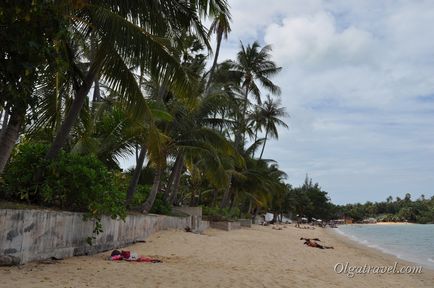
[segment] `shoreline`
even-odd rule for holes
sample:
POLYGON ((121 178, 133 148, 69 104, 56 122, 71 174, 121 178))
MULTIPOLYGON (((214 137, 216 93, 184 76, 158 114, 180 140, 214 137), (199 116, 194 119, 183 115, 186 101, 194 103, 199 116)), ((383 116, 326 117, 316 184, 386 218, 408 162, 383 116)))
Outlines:
POLYGON ((219 287, 223 288, 236 287, 347 287, 357 288, 372 287, 431 287, 434 282, 434 271, 425 269, 419 274, 380 274, 376 273, 360 274, 350 277, 344 273, 336 273, 334 267, 339 264, 382 266, 390 266, 397 262, 401 265, 414 265, 378 251, 353 243, 330 229, 298 229, 291 225, 280 225, 281 231, 269 226, 252 225, 252 227, 228 232, 209 228, 202 234, 187 233, 181 230, 161 231, 150 236, 145 243, 139 243, 123 248, 145 256, 161 259, 162 263, 154 264, 107 261, 110 251, 90 256, 73 257, 50 264, 31 263, 18 267, 0 267, 1 287, 20 287, 24 288, 51 287, 72 287, 76 288, 97 287, 169 287, 180 288, 219 287), (335 247, 333 249, 321 249, 306 247, 300 237, 311 238, 320 238, 322 245, 335 247))
MULTIPOLYGON (((434 268, 427 266, 424 264, 401 258, 391 253, 387 253, 379 248, 371 247, 367 245, 357 241, 345 235, 333 230, 338 228, 330 228, 325 231, 332 237, 336 239, 336 241, 340 241, 344 243, 348 246, 363 251, 368 254, 371 254, 374 258, 380 255, 384 258, 389 258, 391 263, 396 262, 401 263, 407 266, 422 266, 424 271, 425 269, 434 273, 434 268)), ((351 225, 357 225, 356 223, 351 225)))

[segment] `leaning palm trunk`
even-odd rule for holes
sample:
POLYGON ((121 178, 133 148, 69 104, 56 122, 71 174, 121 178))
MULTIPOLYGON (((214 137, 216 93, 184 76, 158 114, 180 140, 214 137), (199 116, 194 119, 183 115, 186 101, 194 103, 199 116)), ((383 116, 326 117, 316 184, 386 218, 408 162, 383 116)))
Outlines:
POLYGON ((260 159, 262 159, 263 154, 264 150, 267 140, 269 130, 267 127, 266 131, 265 138, 262 149, 260 156, 259 160, 260 159))
POLYGON ((209 75, 208 81, 205 90, 205 95, 207 95, 209 91, 209 89, 212 79, 215 69, 216 68, 220 50, 221 43, 222 41, 223 31, 219 31, 217 35, 217 44, 214 58, 212 66, 210 70, 209 75))
POLYGON ((2 125, 0 132, 0 140, 2 137, 5 133, 7 126, 7 125, 9 121, 9 113, 6 111, 4 111, 5 115, 4 113, 2 125))
POLYGON ((133 176, 130 181, 127 193, 126 204, 127 208, 128 207, 132 200, 137 188, 141 173, 146 154, 147 150, 146 147, 142 146, 137 161, 136 168, 135 168, 133 176))
POLYGON ((160 186, 161 180, 162 169, 161 168, 157 168, 156 174, 155 174, 153 182, 153 185, 147 199, 141 208, 142 213, 146 214, 149 213, 149 212, 153 206, 158 191, 160 186))
POLYGON ((58 154, 60 150, 65 144, 68 136, 74 124, 79 116, 79 114, 85 102, 87 96, 95 79, 99 69, 99 67, 92 67, 92 65, 83 82, 82 86, 78 90, 71 106, 60 128, 57 132, 56 136, 52 144, 45 157, 47 160, 51 160, 55 158, 58 154))
POLYGON ((2 174, 11 154, 17 140, 19 136, 19 132, 24 121, 24 113, 17 111, 12 111, 12 114, 8 122, 7 126, 3 129, 2 134, 0 141, 0 174, 2 174))
POLYGON ((175 184, 177 176, 180 172, 182 169, 183 164, 182 153, 179 153, 176 159, 170 175, 168 180, 167 187, 164 194, 164 199, 168 202, 171 195, 172 194, 173 194, 175 184))

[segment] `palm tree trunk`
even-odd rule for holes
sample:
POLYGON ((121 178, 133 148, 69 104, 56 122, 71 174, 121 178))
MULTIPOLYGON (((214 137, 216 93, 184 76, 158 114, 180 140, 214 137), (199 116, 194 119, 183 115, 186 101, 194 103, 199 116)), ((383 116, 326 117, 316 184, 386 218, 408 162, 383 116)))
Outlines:
POLYGON ((217 197, 218 191, 217 189, 213 189, 213 194, 211 203, 211 207, 214 207, 215 205, 215 204, 217 197))
POLYGON ((11 154, 19 135, 19 132, 24 121, 24 116, 25 112, 13 111, 10 119, 8 122, 7 126, 3 129, 2 134, 3 134, 0 140, 0 174, 2 174, 11 154))
POLYGON ((253 204, 252 199, 249 199, 249 204, 247 214, 250 214, 251 216, 251 212, 253 204))
POLYGON ((236 195, 235 191, 230 191, 233 192, 230 196, 231 196, 230 199, 230 204, 229 208, 231 211, 233 207, 235 202, 236 195))
POLYGON ((180 182, 181 177, 184 166, 184 161, 182 157, 179 158, 181 158, 179 164, 179 165, 176 170, 172 187, 170 198, 170 203, 174 204, 174 202, 176 199, 179 188, 180 182))
POLYGON ((230 194, 232 185, 232 176, 229 176, 230 178, 228 186, 225 190, 224 193, 221 203, 220 208, 225 208, 227 206, 229 198, 230 198, 230 194))
MULTIPOLYGON (((258 134, 258 130, 256 127, 255 132, 255 136, 254 141, 253 143, 255 144, 257 140, 258 134)), ((256 146, 255 149, 252 149, 252 157, 253 159, 256 151, 256 146)))
POLYGON ((246 84, 246 89, 244 97, 244 102, 242 118, 242 129, 240 132, 241 135, 238 137, 241 137, 242 142, 237 143, 243 145, 240 147, 244 147, 245 139, 245 135, 247 131, 246 119, 247 107, 248 98, 249 88, 249 84, 246 84))
POLYGON ((74 100, 59 130, 57 131, 56 136, 52 144, 45 157, 47 160, 51 160, 55 158, 58 154, 60 150, 65 144, 68 136, 73 126, 76 121, 83 106, 90 89, 99 69, 98 67, 91 68, 85 78, 82 85, 77 92, 74 100))
POLYGON ((219 31, 217 35, 217 44, 214 58, 212 66, 210 70, 209 75, 208 81, 205 90, 205 95, 207 95, 209 91, 209 87, 211 83, 214 72, 217 65, 217 62, 220 50, 221 43, 222 41, 223 31, 219 31))
POLYGON ((257 216, 259 208, 258 210, 258 206, 255 206, 252 217, 253 224, 254 224, 257 216))
POLYGON ((262 159, 263 154, 264 150, 267 140, 269 130, 267 127, 266 131, 265 138, 262 149, 260 156, 259 160, 260 159, 262 159))
POLYGON ((161 168, 157 168, 156 174, 155 174, 153 182, 153 185, 147 199, 141 208, 142 213, 146 214, 149 213, 149 212, 153 206, 154 202, 156 198, 157 193, 159 190, 160 185, 161 181, 162 170, 161 168))
POLYGON ((183 164, 182 158, 183 156, 181 152, 177 155, 175 162, 168 180, 167 186, 166 190, 164 194, 164 198, 167 202, 169 199, 171 194, 173 193, 175 181, 176 176, 181 173, 179 172, 181 171, 183 164))
POLYGON ((2 127, 0 133, 0 140, 2 137, 5 133, 9 120, 9 114, 5 109, 4 113, 5 113, 3 117, 2 127))
POLYGON ((130 181, 127 193, 126 204, 127 208, 128 207, 137 189, 138 184, 140 177, 143 165, 146 155, 147 150, 146 147, 142 146, 141 149, 136 165, 133 176, 130 181))
POLYGON ((96 79, 94 82, 94 89, 92 101, 95 103, 95 102, 99 102, 101 100, 100 87, 99 83, 99 79, 96 79))

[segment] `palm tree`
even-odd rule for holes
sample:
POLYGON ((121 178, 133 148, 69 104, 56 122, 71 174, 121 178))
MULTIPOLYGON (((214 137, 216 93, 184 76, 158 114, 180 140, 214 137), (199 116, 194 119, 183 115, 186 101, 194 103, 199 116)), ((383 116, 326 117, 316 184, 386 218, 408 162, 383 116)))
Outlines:
POLYGON ((216 33, 216 49, 214 55, 214 59, 211 67, 209 71, 208 79, 207 84, 205 89, 205 93, 207 93, 213 77, 214 72, 216 68, 221 44, 223 37, 226 39, 231 30, 230 25, 231 17, 229 13, 224 13, 222 12, 215 18, 210 27, 209 32, 213 32, 216 33))
POLYGON ((258 85, 259 83, 267 90, 274 94, 278 95, 281 93, 279 86, 275 85, 269 78, 281 71, 281 67, 277 67, 275 63, 270 60, 271 56, 271 45, 266 45, 262 49, 256 40, 253 44, 245 46, 241 42, 241 50, 237 53, 237 62, 230 61, 233 70, 242 75, 241 86, 244 90, 244 100, 242 112, 241 125, 242 130, 237 142, 244 145, 246 129, 246 116, 248 104, 248 97, 251 92, 259 105, 262 103, 260 90, 258 85))
POLYGON ((263 107, 261 109, 263 116, 265 124, 265 135, 262 150, 259 159, 262 159, 263 154, 268 137, 269 136, 274 137, 272 138, 278 139, 278 135, 277 126, 281 126, 288 129, 288 125, 279 118, 284 117, 288 115, 285 110, 285 107, 280 107, 280 100, 275 101, 268 95, 263 107))
MULTIPOLYGON (((131 103, 133 107, 140 107, 142 113, 149 114, 148 108, 130 70, 131 65, 138 66, 143 70, 156 74, 166 73, 172 80, 172 88, 181 92, 186 91, 187 76, 170 52, 170 46, 159 37, 168 35, 180 27, 187 27, 194 26, 198 31, 198 35, 203 35, 202 27, 193 7, 178 5, 171 1, 162 1, 161 5, 149 5, 145 2, 139 1, 115 4, 85 5, 85 7, 78 10, 71 25, 79 27, 77 33, 84 35, 92 31, 93 41, 97 46, 81 85, 77 88, 74 100, 46 156, 47 159, 53 159, 64 144, 87 98, 88 93, 95 80, 99 76, 111 87, 116 90, 131 103)), ((70 39, 64 39, 66 44, 70 39)))

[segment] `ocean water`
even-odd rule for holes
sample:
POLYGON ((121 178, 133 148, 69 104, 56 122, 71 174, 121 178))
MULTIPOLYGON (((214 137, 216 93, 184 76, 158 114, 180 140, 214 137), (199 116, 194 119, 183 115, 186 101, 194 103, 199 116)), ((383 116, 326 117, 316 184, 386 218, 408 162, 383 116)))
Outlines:
POLYGON ((362 244, 382 251, 382 252, 396 256, 401 259, 417 263, 429 268, 434 269, 434 224, 400 224, 386 225, 374 224, 362 225, 354 224, 352 225, 340 225, 335 231, 345 236, 362 244))

